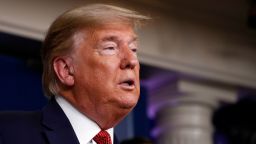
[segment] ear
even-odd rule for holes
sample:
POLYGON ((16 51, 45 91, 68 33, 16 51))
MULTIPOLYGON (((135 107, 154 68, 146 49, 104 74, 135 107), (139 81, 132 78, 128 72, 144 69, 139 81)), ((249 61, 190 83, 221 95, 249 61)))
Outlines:
POLYGON ((73 76, 74 70, 71 64, 71 59, 67 59, 59 57, 58 57, 53 60, 53 65, 55 73, 62 84, 69 86, 73 86, 74 84, 74 74, 73 76))

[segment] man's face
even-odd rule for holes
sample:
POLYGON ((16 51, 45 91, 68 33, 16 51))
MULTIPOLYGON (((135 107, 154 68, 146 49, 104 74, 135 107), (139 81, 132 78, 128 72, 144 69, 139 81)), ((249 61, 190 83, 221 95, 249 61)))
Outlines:
POLYGON ((74 38, 76 39, 75 46, 75 52, 73 60, 74 66, 74 76, 75 80, 73 93, 74 93, 75 104, 78 109, 92 119, 97 121, 99 118, 116 120, 124 117, 136 104, 138 100, 140 92, 139 73, 139 63, 137 57, 137 39, 132 27, 126 24, 110 24, 101 27, 83 31, 74 38))

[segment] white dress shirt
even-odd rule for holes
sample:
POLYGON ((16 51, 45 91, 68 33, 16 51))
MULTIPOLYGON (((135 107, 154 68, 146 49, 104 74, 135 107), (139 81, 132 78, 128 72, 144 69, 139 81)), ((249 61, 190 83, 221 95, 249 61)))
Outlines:
MULTIPOLYGON (((80 112, 75 108, 66 100, 62 97, 60 96, 56 96, 56 100, 57 102, 60 106, 69 120, 72 126, 80 144, 95 144, 97 143, 93 140, 92 140, 94 136, 98 134, 101 130, 99 126, 93 121, 80 112)), ((112 143, 114 143, 113 140, 113 128, 109 128, 111 129, 106 130, 110 135, 112 143)))

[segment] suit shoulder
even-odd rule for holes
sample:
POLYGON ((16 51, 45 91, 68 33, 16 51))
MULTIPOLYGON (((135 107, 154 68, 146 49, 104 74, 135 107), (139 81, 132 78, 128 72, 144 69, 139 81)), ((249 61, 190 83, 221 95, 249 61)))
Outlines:
POLYGON ((43 133, 43 128, 41 123, 42 115, 40 111, 36 112, 24 112, 18 111, 20 112, 0 112, 0 144, 2 140, 2 144, 31 144, 29 143, 36 144, 45 144, 46 140, 43 133))

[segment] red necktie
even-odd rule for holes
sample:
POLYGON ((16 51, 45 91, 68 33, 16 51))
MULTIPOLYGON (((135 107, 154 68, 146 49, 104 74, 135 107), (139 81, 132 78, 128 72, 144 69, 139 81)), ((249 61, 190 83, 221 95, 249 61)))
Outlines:
POLYGON ((93 140, 98 144, 112 144, 111 139, 109 133, 103 130, 101 131, 95 136, 94 136, 93 140))

